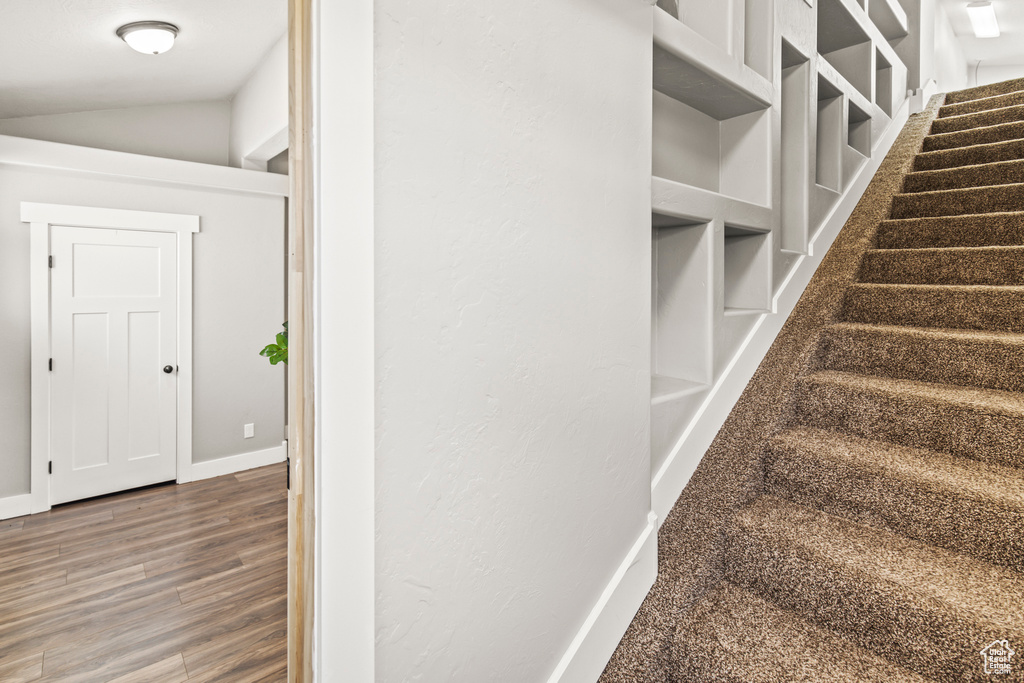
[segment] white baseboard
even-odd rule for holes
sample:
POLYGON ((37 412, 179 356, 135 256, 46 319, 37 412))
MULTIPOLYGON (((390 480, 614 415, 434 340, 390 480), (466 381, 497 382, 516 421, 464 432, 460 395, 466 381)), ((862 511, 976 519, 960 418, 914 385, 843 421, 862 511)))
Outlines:
POLYGON ((622 638, 654 582, 657 574, 657 519, 654 513, 649 513, 647 524, 606 587, 581 628, 549 678, 547 683, 592 683, 598 679, 622 638))
POLYGON ((844 193, 813 237, 807 255, 801 256, 774 296, 772 312, 760 318, 718 380, 663 464, 652 478, 652 509, 660 521, 665 519, 780 331, 829 248, 853 211, 888 151, 902 130, 909 116, 910 100, 905 101, 874 149, 873 156, 863 164, 844 193))
POLYGON ((191 480, 195 481, 234 473, 285 461, 287 454, 287 441, 283 441, 281 445, 261 450, 226 457, 204 462, 192 463, 191 470, 191 480))
POLYGON ((27 515, 32 512, 31 507, 32 498, 31 494, 23 494, 4 498, 0 498, 0 520, 27 515))

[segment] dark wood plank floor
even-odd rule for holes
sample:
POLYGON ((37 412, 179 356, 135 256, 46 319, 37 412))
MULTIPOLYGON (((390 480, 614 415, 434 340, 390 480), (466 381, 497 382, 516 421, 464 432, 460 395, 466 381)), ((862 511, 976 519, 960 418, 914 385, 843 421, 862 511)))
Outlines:
POLYGON ((42 514, 0 521, 0 682, 41 681, 67 683, 176 683, 183 682, 252 683, 286 681, 286 604, 287 497, 284 464, 183 485, 168 485, 61 506, 42 514))

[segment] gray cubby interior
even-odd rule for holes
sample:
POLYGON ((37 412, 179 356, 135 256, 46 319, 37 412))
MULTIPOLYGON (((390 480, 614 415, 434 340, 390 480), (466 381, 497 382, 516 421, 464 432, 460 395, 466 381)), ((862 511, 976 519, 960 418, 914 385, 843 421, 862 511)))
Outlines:
POLYGON ((849 83, 868 99, 872 98, 872 65, 873 47, 869 36, 841 0, 819 0, 817 19, 817 52, 849 83))
POLYGON ((734 313, 764 312, 770 308, 771 286, 771 245, 770 232, 725 224, 723 234, 723 245, 724 307, 726 314, 734 313))
POLYGON ((864 156, 871 156, 871 131, 872 123, 870 114, 861 109, 851 101, 849 105, 848 120, 848 145, 864 156))
POLYGON ((744 64, 765 78, 770 78, 772 72, 773 44, 774 32, 764 30, 766 26, 772 26, 774 22, 772 3, 761 0, 746 0, 744 8, 744 64))
POLYGON ((841 91, 819 75, 818 80, 817 120, 816 131, 815 181, 819 185, 834 191, 840 191, 841 185, 843 107, 844 99, 841 91))
POLYGON ((771 120, 769 110, 758 110, 722 120, 716 119, 655 89, 653 96, 653 137, 652 170, 653 175, 757 204, 768 205, 770 196, 770 150, 771 120))
POLYGON ((784 38, 781 45, 780 152, 780 215, 781 249, 806 254, 809 227, 808 220, 809 187, 811 182, 810 169, 810 149, 811 129, 809 113, 811 64, 808 57, 803 55, 784 38))
POLYGON ((711 267, 712 250, 710 222, 652 214, 652 334, 651 338, 652 376, 652 398, 656 400, 694 390, 710 382, 712 344, 711 337, 712 314, 711 267))
POLYGON ((893 72, 891 63, 883 56, 882 52, 876 49, 875 56, 875 104, 884 112, 886 116, 891 118, 893 114, 893 81, 892 74, 893 72))
POLYGON ((872 22, 879 30, 883 38, 889 41, 897 40, 908 35, 908 19, 906 13, 897 0, 870 0, 868 7, 868 13, 872 22))
POLYGON ((734 0, 676 0, 677 10, 676 17, 684 24, 688 26, 711 43, 720 47, 728 54, 733 54, 735 50, 732 26, 733 6, 734 0))

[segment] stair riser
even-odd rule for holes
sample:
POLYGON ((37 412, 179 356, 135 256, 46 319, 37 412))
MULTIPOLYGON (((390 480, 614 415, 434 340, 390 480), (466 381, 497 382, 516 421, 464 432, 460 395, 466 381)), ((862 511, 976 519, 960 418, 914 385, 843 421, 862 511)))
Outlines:
POLYGON ((772 537, 764 538, 731 528, 726 551, 727 579, 761 595, 780 606, 797 612, 845 635, 863 647, 881 655, 899 652, 903 658, 899 664, 940 681, 983 680, 978 652, 985 644, 1008 636, 943 609, 943 605, 921 600, 913 592, 879 577, 849 573, 838 563, 829 563, 825 558, 801 556, 791 547, 780 548, 772 537))
POLYGON ((1024 467, 1024 420, 1014 414, 991 414, 981 407, 951 403, 935 398, 875 392, 842 385, 826 384, 803 380, 798 385, 794 399, 794 422, 801 425, 842 432, 864 438, 948 453, 954 456, 1014 467, 1024 467))
POLYGON ((1004 288, 954 288, 903 287, 880 285, 851 286, 846 293, 841 316, 843 321, 887 325, 983 330, 1013 332, 1024 332, 1024 290, 1004 288))
POLYGON ((999 94, 993 93, 987 96, 972 94, 968 92, 952 93, 947 94, 946 102, 939 110, 938 116, 942 118, 967 114, 1024 104, 1024 87, 1015 91, 999 94))
POLYGON ((925 171, 908 174, 904 183, 903 192, 912 193, 1013 184, 1024 183, 1024 161, 1013 161, 987 165, 932 171, 925 171))
POLYGON ((938 118, 932 123, 930 134, 937 134, 960 131, 980 127, 985 127, 1010 122, 1024 120, 1024 105, 1017 105, 1008 107, 952 117, 938 118))
POLYGON ((1020 184, 964 189, 956 189, 934 192, 923 192, 895 195, 892 206, 891 218, 896 219, 934 217, 1005 212, 1014 212, 1024 210, 1024 185, 1020 184))
POLYGON ((1024 523, 1024 514, 1006 509, 983 498, 963 496, 961 491, 937 486, 925 487, 918 483, 897 477, 882 468, 819 460, 795 451, 781 443, 772 443, 766 453, 766 493, 837 516, 1001 565, 1020 571, 1024 569, 1024 537, 1020 534, 1024 523))
POLYGON ((991 246, 1009 246, 1024 245, 1024 213, 1010 214, 990 214, 978 216, 947 217, 920 219, 887 220, 881 223, 878 233, 878 247, 884 249, 904 249, 991 246))
POLYGON ((1002 249, 970 250, 930 250, 868 251, 865 256, 859 278, 861 282, 885 284, 1003 285, 1024 285, 1024 248, 1011 248, 1002 249))
POLYGON ((987 341, 949 337, 922 336, 909 329, 902 332, 876 331, 851 331, 842 328, 825 330, 821 339, 818 364, 819 368, 901 379, 1012 391, 1024 391, 1024 343, 987 341))
POLYGON ((945 133, 927 136, 923 141, 922 151, 927 152, 959 148, 976 145, 989 144, 1024 138, 1024 121, 949 133, 945 133))
POLYGON ((919 154, 914 158, 913 171, 939 170, 981 164, 1024 159, 1024 140, 1014 140, 988 145, 983 145, 919 154))

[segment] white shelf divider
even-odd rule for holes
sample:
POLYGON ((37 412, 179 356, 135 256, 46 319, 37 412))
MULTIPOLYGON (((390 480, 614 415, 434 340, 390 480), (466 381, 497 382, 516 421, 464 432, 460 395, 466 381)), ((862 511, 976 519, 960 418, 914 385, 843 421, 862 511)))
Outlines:
POLYGON ((654 7, 654 61, 653 84, 655 89, 716 119, 723 120, 771 107, 773 90, 771 82, 662 9, 654 7))

